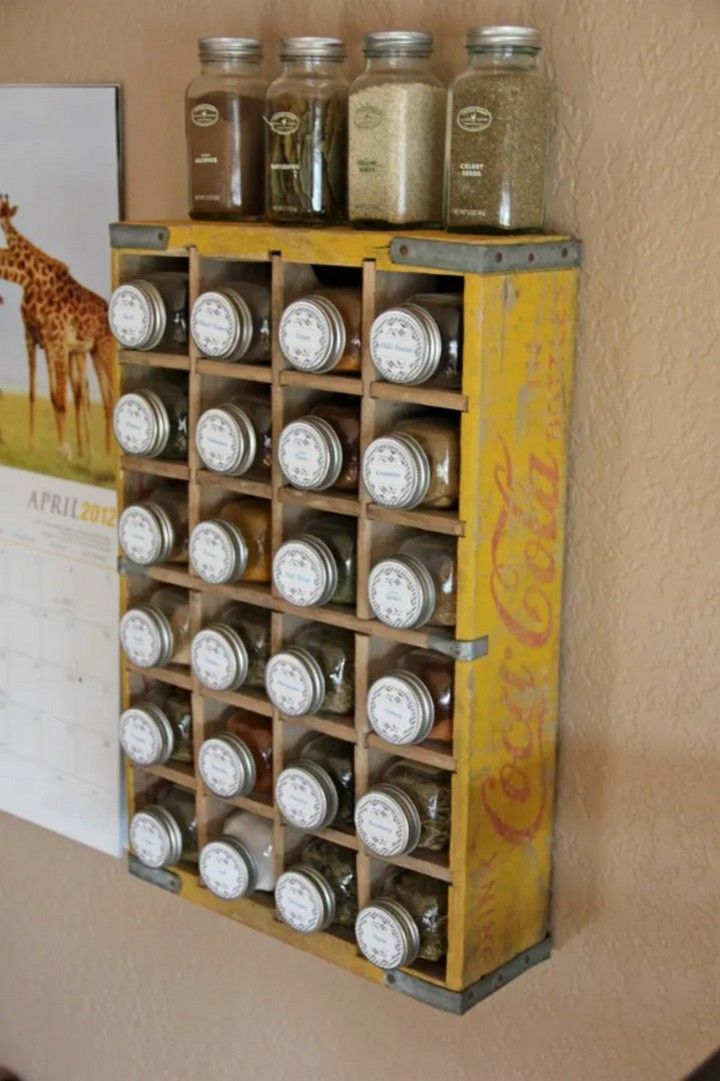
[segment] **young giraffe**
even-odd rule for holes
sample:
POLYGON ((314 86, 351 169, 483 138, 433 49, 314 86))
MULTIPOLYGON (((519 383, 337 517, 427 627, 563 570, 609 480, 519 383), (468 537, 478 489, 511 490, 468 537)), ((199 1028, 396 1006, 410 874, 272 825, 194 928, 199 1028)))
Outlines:
POLYGON ((12 222, 18 208, 11 206, 7 196, 0 196, 0 225, 6 237, 7 247, 0 250, 0 278, 20 284, 23 289, 21 312, 24 325, 30 380, 29 400, 30 422, 30 445, 34 442, 34 413, 36 378, 36 350, 39 345, 46 354, 51 397, 61 451, 68 458, 70 453, 65 432, 67 385, 69 379, 74 397, 78 454, 90 451, 89 430, 89 396, 86 375, 86 353, 90 353, 100 389, 105 419, 105 449, 110 448, 114 343, 107 324, 107 303, 99 296, 76 282, 65 264, 47 255, 20 234, 12 222))

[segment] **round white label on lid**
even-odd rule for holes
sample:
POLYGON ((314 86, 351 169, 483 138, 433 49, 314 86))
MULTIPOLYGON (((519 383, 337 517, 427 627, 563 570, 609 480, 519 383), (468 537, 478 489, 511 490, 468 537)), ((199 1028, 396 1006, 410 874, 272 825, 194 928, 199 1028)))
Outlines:
POLYGON ((374 322, 371 334, 370 351, 375 367, 383 378, 392 382, 410 382, 422 375, 424 361, 427 348, 426 334, 418 319, 411 314, 400 310, 392 310, 378 317, 374 322))
POLYGON ((292 485, 305 489, 315 489, 323 486, 327 480, 333 464, 326 436, 314 426, 303 421, 294 421, 281 432, 279 447, 279 463, 285 477, 292 485))
POLYGON ((278 911, 283 921, 297 931, 306 934, 314 932, 322 927, 325 917, 323 899, 317 887, 307 876, 297 872, 289 871, 279 877, 275 890, 275 899, 278 911))
POLYGON ((355 823, 358 834, 366 848, 376 854, 387 858, 400 855, 406 851, 409 843, 409 826, 407 817, 401 806, 388 794, 371 790, 358 801, 355 813, 355 823))
POLYGON ((118 525, 118 533, 120 545, 128 558, 139 564, 145 565, 153 563, 159 556, 163 541, 157 520, 147 508, 139 506, 128 506, 121 516, 118 525))
POLYGON ((205 741, 200 748, 198 763, 199 772, 207 787, 218 796, 232 798, 238 795, 245 786, 246 772, 233 748, 222 740, 212 738, 205 741))
POLYGON ((122 618, 120 625, 120 639, 122 647, 130 661, 140 667, 152 667, 158 664, 163 652, 163 644, 160 632, 155 622, 148 613, 138 609, 130 609, 122 618))
POLYGON ((123 450, 128 454, 137 455, 147 454, 152 448, 157 435, 157 421, 150 405, 140 394, 129 393, 120 397, 115 407, 113 415, 113 429, 118 442, 123 450))
POLYGON ((196 633, 191 645, 191 666, 201 683, 211 690, 227 690, 234 687, 238 678, 238 668, 237 659, 231 646, 224 636, 217 631, 210 629, 206 629, 196 633))
POLYGON ((328 318, 315 304, 302 301, 298 301, 291 305, 282 316, 279 329, 279 343, 284 356, 297 370, 314 371, 323 367, 327 359, 331 344, 331 326, 328 318))
POLYGON ((152 335, 152 311, 149 302, 140 290, 135 285, 120 285, 112 294, 108 308, 108 322, 112 333, 120 344, 130 349, 142 347, 152 335))
POLYGON ((167 865, 171 857, 171 841, 166 829, 151 815, 144 812, 139 812, 133 816, 130 824, 129 837, 131 848, 139 860, 148 867, 159 868, 167 865))
POLYGON ((368 694, 367 707, 368 720, 376 733, 387 742, 398 745, 405 745, 413 743, 422 731, 425 719, 422 701, 415 690, 405 679, 390 675, 379 678, 371 687, 368 694))
POLYGON ((289 823, 303 830, 321 829, 327 814, 327 798, 320 783, 307 771, 300 767, 291 766, 281 772, 277 782, 275 792, 276 803, 284 819, 289 823))
POLYGON ((272 657, 266 667, 265 677, 266 691, 273 704, 281 712, 289 716, 301 716, 310 712, 314 701, 315 687, 310 673, 300 658, 290 653, 279 653, 272 657))
POLYGON ((386 625, 397 628, 409 628, 415 626, 421 618, 424 609, 425 599, 423 583, 411 568, 398 560, 387 559, 377 564, 372 570, 368 584, 368 595, 370 604, 377 618, 386 625))
POLYGON ((237 554, 228 531, 212 521, 199 523, 192 532, 189 543, 189 558, 194 569, 200 578, 209 583, 223 583, 234 580, 237 562, 237 554))
POLYGON ((219 293, 208 293, 198 298, 192 309, 191 320, 191 333, 194 341, 200 351, 207 357, 224 357, 234 350, 238 337, 238 319, 236 311, 227 299, 219 293))
POLYGON ((390 437, 382 437, 373 441, 366 452, 363 462, 363 479, 370 496, 376 503, 390 507, 404 507, 414 502, 418 483, 418 468, 412 453, 399 441, 390 437))
POLYGON ((139 708, 129 708, 122 713, 120 720, 120 740, 122 748, 131 760, 139 765, 148 765, 158 762, 162 754, 163 746, 161 734, 157 723, 147 711, 139 708))
POLYGON ((289 541, 279 549, 273 563, 273 580, 281 596, 290 603, 299 606, 309 606, 319 604, 326 591, 328 583, 327 569, 320 555, 307 543, 289 541))
POLYGON ((196 446, 199 454, 205 465, 211 470, 218 472, 228 472, 235 468, 244 453, 244 439, 236 420, 222 408, 217 408, 204 411, 198 422, 196 432, 196 446))
POLYGON ((225 900, 233 900, 243 897, 249 892, 250 878, 247 862, 233 846, 222 841, 210 842, 201 851, 199 861, 199 869, 202 880, 210 891, 216 896, 225 900))
POLYGON ((360 911, 355 924, 356 941, 361 951, 370 962, 381 968, 389 970, 396 969, 403 964, 406 954, 406 942, 402 927, 396 917, 381 907, 371 904, 360 911))

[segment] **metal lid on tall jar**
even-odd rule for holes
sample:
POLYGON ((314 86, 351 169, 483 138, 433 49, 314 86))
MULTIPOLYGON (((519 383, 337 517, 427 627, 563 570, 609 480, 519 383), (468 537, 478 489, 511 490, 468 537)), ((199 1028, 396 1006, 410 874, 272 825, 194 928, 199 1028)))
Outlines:
POLYGON ((343 458, 341 442, 333 427, 321 417, 307 416, 287 425, 281 433, 278 450, 278 461, 285 477, 293 487, 308 490, 321 490, 331 486, 337 479, 341 471, 343 458))
POLYGON ((129 828, 129 837, 130 847, 142 864, 155 869, 175 864, 181 859, 183 846, 182 834, 179 825, 171 814, 164 808, 158 805, 151 805, 138 812, 132 817, 129 828))
POLYGON ((217 691, 235 690, 246 680, 250 660, 243 640, 234 628, 220 621, 209 625, 195 635, 191 643, 190 658, 191 667, 201 684, 209 689, 217 691))
POLYGON ((273 560, 272 574, 273 582, 281 596, 290 603, 302 607, 324 605, 333 595, 337 587, 338 576, 337 565, 330 548, 319 538, 308 535, 301 535, 284 543, 278 550, 273 560))
POLYGON ((409 965, 417 958, 420 948, 420 933, 417 925, 408 911, 398 902, 390 898, 378 898, 359 911, 355 924, 355 936, 359 949, 371 963, 385 970, 392 970, 409 965))
POLYGON ((198 53, 201 61, 226 60, 236 59, 261 60, 263 53, 262 43, 257 39, 242 37, 218 37, 201 37, 198 42, 198 53))
POLYGON ((300 759, 280 773, 275 786, 275 801, 285 821, 301 830, 313 830, 325 828, 331 824, 337 816, 339 804, 337 790, 329 773, 321 766, 307 759, 300 759))
POLYGON ((168 760, 174 750, 174 733, 172 725, 164 712, 154 704, 149 702, 139 702, 121 713, 119 724, 119 739, 122 749, 130 760, 136 764, 142 766, 161 764, 168 760))
POLYGON ((413 385, 424 382, 436 372, 442 353, 442 337, 437 323, 420 304, 409 303, 389 310, 378 315, 372 325, 370 339, 370 352, 375 367, 382 378, 393 383, 413 385))
POLYGON ((238 290, 227 287, 216 291, 207 291, 199 296, 192 307, 190 322, 191 335, 197 347, 204 356, 216 359, 228 359, 239 360, 244 356, 251 344, 254 326, 252 312, 246 300, 238 290))
POLYGON ((201 849, 199 857, 199 870, 200 876, 206 887, 216 896, 223 900, 235 900, 251 894, 256 886, 258 876, 256 863, 249 849, 241 842, 230 836, 223 835, 217 840, 209 843, 201 849))
POLYGON ((167 560, 171 554, 175 545, 175 532, 171 518, 163 507, 151 501, 140 504, 132 504, 123 511, 118 522, 118 541, 127 558, 139 565, 149 565, 167 560))
POLYGON ((399 555, 379 562, 373 567, 368 580, 368 599, 375 616, 387 626, 404 629, 422 626, 430 619, 435 609, 437 596, 434 581, 429 571, 417 558, 407 555, 399 555))
POLYGON ((516 47, 538 50, 542 47, 540 31, 536 28, 525 26, 500 25, 496 26, 480 26, 471 28, 467 35, 467 50, 486 48, 493 48, 505 46, 516 47))
POLYGON ((374 786, 358 800, 355 810, 355 825, 359 836, 365 847, 371 852, 384 858, 392 858, 412 851, 417 847, 421 834, 421 823, 418 810, 409 795, 399 786, 381 783, 374 786))
POLYGON ((408 745, 422 742, 428 736, 434 725, 435 713, 433 698, 424 682, 412 673, 397 670, 390 672, 374 681, 369 689, 367 699, 367 714, 370 725, 380 738, 393 745, 408 745))
POLYGON ((196 574, 204 581, 213 584, 222 584, 236 581, 246 570, 248 559, 248 547, 242 532, 234 523, 218 519, 212 519, 199 523, 190 534, 188 548, 189 560, 196 574))
POLYGON ((302 716, 315 713, 321 706, 326 694, 325 678, 320 664, 310 652, 300 647, 291 646, 271 657, 266 666, 265 673, 265 685, 268 696, 275 707, 286 716, 302 716))
POLYGON ((150 390, 139 390, 121 395, 113 410, 113 430, 117 441, 122 449, 130 455, 153 457, 158 456, 166 447, 170 433, 170 421, 167 409, 158 395, 150 390))
POLYGON ((406 509, 413 508, 421 504, 428 491, 430 483, 430 464, 426 453, 418 441, 406 433, 397 433, 379 437, 372 441, 363 455, 362 470, 363 482, 372 500, 380 505, 406 509))
POLYGON ((207 788, 215 794, 223 798, 234 798, 247 795, 255 786, 257 773, 255 761, 249 748, 243 740, 231 733, 223 733, 207 739, 201 745, 198 757, 198 770, 207 788))
POLYGON ((119 344, 129 349, 152 350, 162 340, 167 324, 167 313, 161 293, 153 283, 145 280, 137 280, 118 286, 111 295, 108 307, 108 323, 111 331, 119 344))
POLYGON ((281 60, 306 59, 312 59, 345 60, 346 54, 345 44, 342 39, 330 37, 309 36, 283 37, 279 45, 279 56, 281 60))
POLYGON ((240 475, 248 470, 255 459, 257 451, 257 436, 253 425, 247 414, 239 407, 231 402, 223 406, 214 407, 204 411, 198 420, 195 437, 198 454, 208 469, 223 474, 240 475))
POLYGON ((346 339, 345 323, 336 305, 322 295, 310 295, 292 303, 285 308, 279 323, 279 344, 285 358, 297 370, 318 373, 326 372, 335 367, 345 351, 346 339))
POLYGON ((129 609, 123 616, 120 622, 120 641, 125 654, 132 663, 141 668, 162 667, 171 659, 174 649, 174 638, 170 622, 164 613, 149 603, 129 609))
POLYGON ((275 901, 280 918, 292 928, 302 934, 313 933, 327 928, 334 921, 336 906, 335 896, 326 878, 313 868, 300 864, 279 876, 275 889, 275 901))
POLYGON ((431 55, 433 48, 433 35, 427 32, 398 30, 367 32, 363 37, 363 51, 366 56, 371 57, 398 54, 425 57, 431 55))

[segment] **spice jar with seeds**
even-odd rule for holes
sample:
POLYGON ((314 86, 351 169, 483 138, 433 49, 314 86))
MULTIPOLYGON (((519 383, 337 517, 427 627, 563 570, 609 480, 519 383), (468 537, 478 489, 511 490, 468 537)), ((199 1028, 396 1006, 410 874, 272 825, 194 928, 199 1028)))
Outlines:
POLYGON ((389 874, 383 885, 381 894, 359 912, 355 926, 356 941, 362 953, 370 962, 383 969, 392 970, 410 965, 417 959, 433 962, 441 961, 447 953, 448 897, 447 887, 444 883, 412 871, 398 869, 389 874))
POLYGON ((319 838, 310 838, 304 843, 298 864, 280 876, 275 889, 275 900, 280 918, 295 930, 303 934, 313 933, 334 926, 352 928, 358 911, 354 853, 337 845, 319 838))
POLYGON ((113 429, 116 440, 123 451, 128 455, 177 460, 186 460, 188 449, 188 413, 187 380, 175 377, 169 373, 163 373, 145 386, 123 394, 118 399, 113 412, 113 429))
POLYGON ((188 664, 190 654, 190 627, 188 595, 186 591, 171 586, 163 586, 153 590, 143 602, 128 609, 120 621, 120 643, 128 659, 135 665, 142 668, 163 667, 169 663, 188 664))
POLYGON ((188 323, 188 276, 187 272, 159 271, 148 274, 143 278, 121 284, 112 292, 108 307, 108 321, 111 332, 119 344, 125 349, 164 352, 185 352, 187 345, 188 323))
POLYGON ((419 743, 429 738, 451 743, 454 705, 454 661, 432 649, 410 649, 399 656, 395 668, 375 680, 368 691, 367 706, 368 721, 375 732, 388 743, 402 745, 419 743))
POLYGON ((142 501, 128 505, 120 516, 118 524, 118 539, 120 547, 128 559, 139 565, 151 565, 173 561, 184 561, 187 557, 187 503, 185 497, 179 498, 176 490, 160 488, 153 491, 142 501))
POLYGON ((316 830, 335 824, 348 825, 352 823, 354 795, 353 745, 318 733, 310 733, 299 745, 297 759, 280 773, 275 786, 275 800, 284 820, 300 830, 316 830))
POLYGON ((130 848, 140 862, 149 867, 156 868, 175 865, 181 862, 197 863, 198 858, 197 841, 197 826, 194 794, 175 785, 165 783, 158 788, 153 802, 134 814, 129 824, 129 836, 130 848))
POLYGON ((549 81, 537 64, 541 44, 538 30, 521 26, 484 26, 468 32, 469 67, 453 84, 449 102, 446 192, 446 224, 449 229, 473 231, 539 230, 544 225, 548 150, 551 125, 551 94, 549 81))
POLYGON ((279 344, 285 358, 292 367, 301 371, 320 373, 332 370, 338 372, 359 372, 361 360, 361 290, 350 288, 327 288, 295 301, 286 307, 281 317, 279 327, 279 344))
POLYGON ((243 604, 232 603, 221 610, 216 619, 207 625, 193 637, 190 652, 190 661, 193 672, 204 687, 217 691, 231 691, 240 687, 259 688, 263 686, 267 659, 269 654, 270 624, 270 613, 266 610, 243 604))
POLYGON ((277 709, 287 716, 303 716, 321 711, 341 715, 350 714, 354 705, 354 639, 351 633, 342 629, 319 624, 308 624, 297 633, 288 647, 273 656, 268 662, 265 677, 265 685, 268 696, 277 709))
POLYGON ((199 39, 201 73, 188 87, 186 93, 186 127, 189 191, 189 214, 194 219, 234 220, 258 217, 263 213, 263 181, 257 166, 263 152, 263 117, 267 80, 261 76, 262 47, 259 41, 249 38, 212 37, 199 39))
POLYGON ((231 500, 222 506, 213 518, 201 521, 192 531, 189 542, 189 557, 192 568, 202 580, 212 584, 223 584, 238 581, 265 583, 270 582, 271 558, 271 503, 266 500, 245 497, 231 500))
POLYGON ((281 545, 273 559, 273 582, 280 595, 290 603, 303 607, 331 603, 349 605, 354 604, 356 588, 356 524, 354 519, 336 515, 317 515, 308 519, 302 532, 281 545))
POLYGON ((285 426, 279 439, 278 458, 282 473, 293 487, 310 490, 321 490, 331 487, 343 490, 356 490, 359 476, 359 415, 357 405, 348 405, 338 398, 315 404, 307 415, 285 426))
POLYGON ((451 788, 451 773, 419 763, 396 759, 384 770, 381 782, 372 786, 358 802, 355 811, 355 823, 358 834, 366 848, 373 853, 385 858, 390 858, 411 852, 416 848, 442 852, 448 848, 450 830, 451 788))
POLYGON ((340 39, 317 37, 292 37, 281 40, 279 53, 283 68, 281 75, 268 88, 265 113, 266 131, 266 214, 271 221, 312 224, 326 224, 346 220, 347 84, 341 72, 345 56, 344 43, 340 39))
POLYGON ((420 533, 406 538, 399 546, 395 555, 377 562, 371 570, 368 581, 368 597, 371 608, 378 619, 388 626, 405 629, 424 625, 439 626, 454 626, 456 619, 456 600, 457 584, 455 543, 446 537, 428 533, 420 533))
POLYGON ((258 392, 248 392, 229 400, 221 405, 205 410, 198 419, 195 435, 196 449, 205 466, 213 472, 234 476, 242 475, 255 466, 269 471, 272 455, 271 432, 271 416, 269 396, 258 392))
POLYGON ((432 71, 429 62, 433 44, 432 35, 413 31, 388 31, 366 34, 363 40, 366 68, 350 87, 348 178, 349 219, 357 226, 399 226, 439 225, 442 219, 443 163, 446 104, 446 89, 432 71))
POLYGON ((270 298, 268 285, 252 282, 233 282, 201 294, 193 305, 190 321, 191 335, 196 346, 204 357, 231 362, 239 361, 248 362, 270 359, 270 298))
POLYGON ((270 821, 239 809, 224 820, 219 838, 205 845, 200 852, 199 861, 200 877, 207 888, 216 896, 223 900, 236 900, 257 891, 271 892, 275 885, 273 825, 270 821))
POLYGON ((192 762, 193 756, 192 731, 192 715, 189 693, 166 684, 155 683, 132 702, 131 706, 121 714, 119 725, 119 737, 122 748, 130 760, 140 766, 161 764, 169 760, 187 764, 192 762))
POLYGON ((235 710, 222 719, 220 729, 201 744, 198 756, 198 770, 207 788, 221 798, 229 799, 247 795, 251 792, 269 794, 272 790, 272 737, 267 720, 245 710, 235 710))
POLYGON ((460 386, 461 378, 462 332, 462 296, 458 294, 420 294, 412 297, 401 305, 387 310, 379 315, 373 322, 370 338, 370 353, 379 376, 392 383, 416 385, 431 381, 434 385, 451 388, 460 386))
POLYGON ((372 501, 385 506, 406 509, 420 506, 432 509, 444 509, 456 506, 459 492, 459 436, 457 424, 452 418, 433 412, 406 419, 396 424, 391 432, 372 441, 365 452, 362 465, 363 481, 372 501))

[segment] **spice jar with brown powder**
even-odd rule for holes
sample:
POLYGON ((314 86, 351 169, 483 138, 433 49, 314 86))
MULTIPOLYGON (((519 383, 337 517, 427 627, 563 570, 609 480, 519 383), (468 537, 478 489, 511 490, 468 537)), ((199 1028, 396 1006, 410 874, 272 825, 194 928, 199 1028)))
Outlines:
POLYGON ((192 218, 230 220, 259 217, 263 210, 263 179, 261 167, 264 139, 263 122, 264 104, 267 82, 261 75, 262 46, 258 40, 247 38, 212 37, 200 39, 199 46, 201 73, 188 87, 186 93, 186 128, 189 188, 189 213, 192 218))

